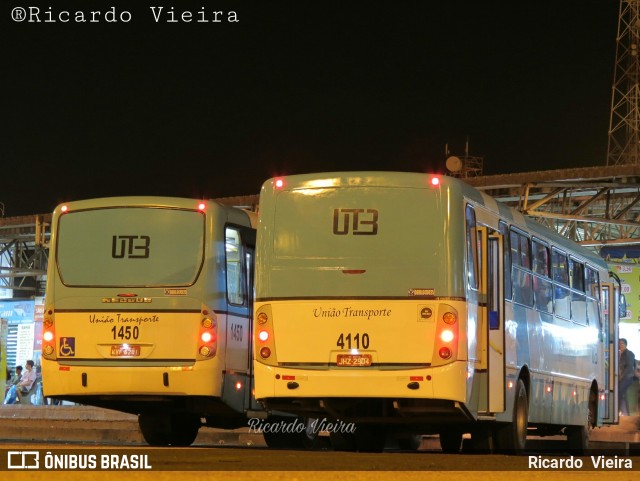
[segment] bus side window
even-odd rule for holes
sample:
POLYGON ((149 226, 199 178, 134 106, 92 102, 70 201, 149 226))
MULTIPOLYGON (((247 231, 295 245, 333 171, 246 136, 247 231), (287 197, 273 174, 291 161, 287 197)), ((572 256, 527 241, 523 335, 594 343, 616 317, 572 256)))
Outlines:
POLYGON ((529 238, 523 234, 516 232, 512 230, 510 235, 512 258, 513 265, 512 276, 513 300, 526 306, 533 307, 533 297, 532 274, 530 270, 531 260, 529 238))
POLYGON ((467 258, 467 266, 468 284, 471 289, 478 289, 478 260, 477 247, 476 224, 476 218, 474 209, 471 205, 467 205, 465 214, 466 218, 466 236, 467 258))
POLYGON ((551 313, 553 305, 552 302, 552 284, 549 278, 549 247, 533 239, 532 243, 533 259, 532 269, 534 273, 534 291, 535 305, 536 309, 544 312, 551 313))
POLYGON ((588 324, 587 316, 586 299, 584 291, 584 264, 570 257, 569 261, 570 281, 572 289, 571 312, 572 321, 582 324, 588 324))
POLYGON ((511 254, 509 230, 507 224, 503 221, 499 221, 499 230, 503 237, 504 247, 503 245, 504 261, 504 296, 506 300, 510 300, 512 297, 511 274, 511 254))
POLYGON ((600 309, 598 308, 598 304, 600 296, 599 277, 598 272, 587 265, 585 272, 585 285, 587 309, 587 319, 588 323, 595 326, 600 330, 601 326, 600 309))
POLYGON ((571 319, 570 304, 571 297, 569 288, 568 259, 566 254, 552 247, 552 272, 554 283, 554 311, 557 316, 567 319, 571 319))
POLYGON ((245 301, 245 280, 244 269, 245 265, 240 233, 237 228, 226 227, 225 232, 226 269, 227 291, 227 298, 229 303, 237 305, 243 305, 245 301))

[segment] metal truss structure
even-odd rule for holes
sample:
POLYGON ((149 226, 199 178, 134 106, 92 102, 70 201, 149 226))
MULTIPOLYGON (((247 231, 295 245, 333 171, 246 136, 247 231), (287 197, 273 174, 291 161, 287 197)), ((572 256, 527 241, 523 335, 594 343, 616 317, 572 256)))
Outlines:
POLYGON ((6 289, 14 291, 14 297, 27 297, 44 294, 43 280, 45 279, 48 260, 48 245, 50 233, 51 214, 46 215, 25 216, 0 219, 0 289, 6 289))
POLYGON ((604 245, 623 245, 640 244, 640 164, 603 167, 593 167, 512 174, 464 179, 470 184, 527 215, 534 218, 546 226, 579 243, 597 250, 604 245))
POLYGON ((607 165, 632 164, 636 165, 640 164, 640 58, 640 0, 620 0, 620 5, 616 43, 616 60, 615 64, 610 117, 607 161, 607 165))
MULTIPOLYGON (((619 165, 606 167, 592 167, 465 178, 464 181, 502 202, 537 220, 548 227, 579 243, 597 250, 604 245, 623 245, 640 244, 640 165, 619 165)), ((48 245, 50 233, 51 214, 0 219, 0 259, 4 259, 4 267, 0 267, 0 289, 13 289, 15 297, 28 297, 42 294, 48 259, 48 245)), ((215 199, 221 203, 254 211, 258 210, 258 194, 215 199)))

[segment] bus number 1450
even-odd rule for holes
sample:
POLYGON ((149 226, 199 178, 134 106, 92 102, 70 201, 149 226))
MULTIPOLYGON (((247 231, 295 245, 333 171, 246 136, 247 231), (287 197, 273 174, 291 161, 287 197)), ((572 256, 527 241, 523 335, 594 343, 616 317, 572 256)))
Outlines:
POLYGON ((139 326, 121 326, 118 328, 115 326, 110 329, 113 335, 113 339, 124 339, 122 340, 138 339, 139 335, 139 326))

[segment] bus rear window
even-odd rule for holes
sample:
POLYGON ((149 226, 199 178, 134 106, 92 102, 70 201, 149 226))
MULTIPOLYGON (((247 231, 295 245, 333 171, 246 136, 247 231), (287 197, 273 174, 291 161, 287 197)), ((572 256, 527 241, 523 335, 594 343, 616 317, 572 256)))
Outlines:
POLYGON ((59 220, 56 257, 59 274, 63 283, 68 286, 88 287, 129 286, 135 287, 188 286, 195 282, 202 266, 204 245, 204 215, 195 211, 157 208, 124 207, 120 208, 109 208, 72 212, 62 215, 59 220))

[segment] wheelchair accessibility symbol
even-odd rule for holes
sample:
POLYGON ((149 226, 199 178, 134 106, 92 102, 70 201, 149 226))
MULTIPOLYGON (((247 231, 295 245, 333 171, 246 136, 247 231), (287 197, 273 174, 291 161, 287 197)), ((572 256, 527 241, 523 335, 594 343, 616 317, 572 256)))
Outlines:
POLYGON ((71 357, 75 356, 75 337, 62 337, 60 340, 59 351, 59 355, 62 357, 71 357))

